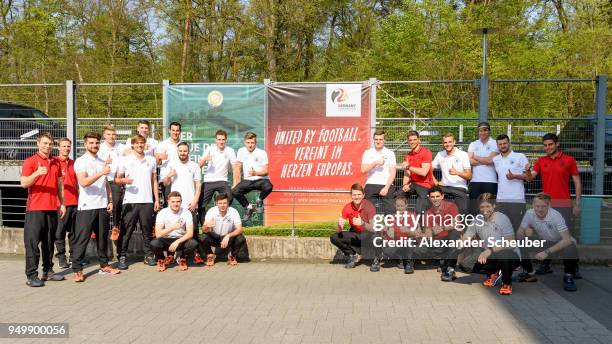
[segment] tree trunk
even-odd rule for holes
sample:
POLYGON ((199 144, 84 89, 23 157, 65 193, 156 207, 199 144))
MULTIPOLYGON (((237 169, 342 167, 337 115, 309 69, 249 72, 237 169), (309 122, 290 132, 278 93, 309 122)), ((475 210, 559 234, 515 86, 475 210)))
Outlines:
POLYGON ((183 44, 181 57, 180 74, 180 82, 184 82, 185 78, 186 60, 189 46, 191 26, 191 12, 192 8, 191 4, 191 0, 185 0, 186 7, 185 22, 183 34, 183 44))

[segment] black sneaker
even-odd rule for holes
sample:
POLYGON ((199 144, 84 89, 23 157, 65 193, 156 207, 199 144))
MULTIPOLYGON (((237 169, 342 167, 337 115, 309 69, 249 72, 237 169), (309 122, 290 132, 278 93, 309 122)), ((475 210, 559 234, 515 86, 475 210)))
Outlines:
POLYGON ((26 283, 28 286, 33 287, 40 287, 44 286, 44 282, 36 276, 36 277, 29 278, 26 283))
POLYGON ((62 275, 55 274, 55 273, 51 268, 51 270, 44 272, 43 273, 41 279, 43 281, 60 281, 65 280, 65 277, 62 275))
POLYGON ((66 256, 66 255, 61 254, 63 255, 59 255, 58 258, 59 263, 58 264, 60 268, 65 269, 70 268, 70 265, 68 264, 68 260, 66 256))
POLYGON ((126 261, 126 256, 122 256, 120 257, 119 258, 119 262, 118 260, 117 268, 121 270, 126 270, 128 269, 128 265, 126 261))
POLYGON ((370 271, 372 272, 376 272, 380 271, 380 262, 378 258, 374 258, 370 267, 370 271))
POLYGON ((404 266, 404 273, 407 274, 413 274, 414 272, 414 265, 412 260, 408 260, 404 266))
POLYGON ((346 257, 346 261, 344 267, 348 269, 351 269, 355 267, 356 263, 356 255, 349 255, 346 257))
POLYGON ((404 261, 403 259, 399 259, 398 261, 397 259, 397 265, 396 265, 398 269, 403 270, 405 267, 404 261))
POLYGON ((254 208, 252 206, 248 206, 250 207, 247 207, 243 216, 242 220, 243 222, 247 222, 251 217, 254 211, 254 208))
POLYGON ((455 272, 454 268, 450 267, 448 267, 442 272, 441 277, 441 281, 448 282, 450 282, 454 280, 455 278, 455 272))
POLYGON ((157 263, 156 259, 152 256, 145 256, 144 261, 145 264, 151 266, 156 266, 157 264, 157 263))
POLYGON ((532 273, 522 272, 518 274, 516 278, 516 281, 521 282, 537 282, 537 277, 532 273))
POLYGON ((256 201, 256 211, 258 214, 262 214, 264 212, 263 205, 263 201, 258 198, 256 201))
POLYGON ((545 264, 541 264, 535 271, 535 274, 538 275, 543 275, 548 274, 553 272, 550 266, 550 265, 545 264))
POLYGON ((567 291, 572 292, 577 291, 577 287, 574 281, 574 278, 572 274, 565 274, 563 280, 564 286, 564 290, 567 291))

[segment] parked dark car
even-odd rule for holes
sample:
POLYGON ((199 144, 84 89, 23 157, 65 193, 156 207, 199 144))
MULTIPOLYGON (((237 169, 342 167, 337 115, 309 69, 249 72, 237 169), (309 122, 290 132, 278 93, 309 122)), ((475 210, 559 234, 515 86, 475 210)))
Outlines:
POLYGON ((35 108, 29 106, 8 102, 4 102, 0 101, 0 160, 22 160, 36 152, 36 139, 38 134, 44 132, 50 132, 56 139, 65 135, 65 126, 61 121, 49 118, 47 114, 35 108))
MULTIPOLYGON (((568 122, 561 130, 559 135, 561 143, 561 149, 574 157, 578 161, 588 161, 591 166, 594 162, 594 156, 595 152, 594 141, 594 136, 596 121, 593 114, 583 119, 579 117, 568 122)), ((605 142, 605 165, 612 166, 612 114, 606 115, 605 142)))

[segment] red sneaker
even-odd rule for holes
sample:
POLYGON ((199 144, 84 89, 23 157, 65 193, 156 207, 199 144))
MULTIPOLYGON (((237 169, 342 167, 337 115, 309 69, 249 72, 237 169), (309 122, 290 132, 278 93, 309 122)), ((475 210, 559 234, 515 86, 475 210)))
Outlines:
POLYGON ((489 275, 488 279, 483 282, 483 286, 491 287, 495 286, 497 279, 500 276, 496 273, 489 275))
POLYGON ((174 256, 172 255, 168 255, 163 261, 163 262, 166 267, 170 265, 174 260, 174 256))
POLYGON ((194 257, 194 263, 197 264, 204 264, 205 262, 203 258, 198 254, 197 253, 194 257))
POLYGON ((168 265, 164 264, 164 260, 157 260, 157 270, 158 272, 162 272, 166 270, 167 266, 168 265))
POLYGON ((119 230, 118 226, 115 225, 112 229, 110 239, 113 241, 117 241, 119 237, 119 230))
POLYGON ((503 295, 511 295, 512 293, 512 286, 507 284, 502 284, 502 286, 499 291, 500 294, 503 295))
POLYGON ((79 282, 84 282, 84 275, 82 271, 79 271, 74 273, 74 282, 81 283, 79 282))
POLYGON ((215 255, 213 254, 209 254, 207 255, 206 266, 210 267, 214 266, 215 262, 215 255))
POLYGON ((178 270, 180 271, 184 271, 188 270, 187 260, 184 258, 180 258, 179 261, 179 265, 178 270))
POLYGON ((239 265, 238 264, 237 260, 235 256, 231 254, 229 254, 228 257, 228 265, 233 266, 239 265))

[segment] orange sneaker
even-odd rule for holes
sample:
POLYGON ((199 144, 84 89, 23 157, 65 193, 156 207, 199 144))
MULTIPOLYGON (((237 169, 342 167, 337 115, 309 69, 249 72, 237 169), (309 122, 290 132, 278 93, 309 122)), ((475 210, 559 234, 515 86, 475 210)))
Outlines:
POLYGON ((82 271, 79 271, 74 273, 74 282, 80 283, 78 282, 84 282, 84 275, 82 271))
POLYGON ((104 274, 108 274, 115 275, 120 273, 122 272, 118 269, 111 267, 113 266, 107 265, 105 266, 100 268, 99 273, 104 274))
POLYGON ((174 256, 172 255, 168 255, 163 261, 164 264, 167 268, 174 260, 174 256))
POLYGON ((197 264, 204 264, 205 262, 202 257, 198 254, 197 253, 194 257, 194 263, 197 264))
POLYGON ((180 258, 179 261, 179 265, 178 270, 180 271, 184 271, 188 270, 187 260, 184 258, 180 258))
POLYGON ((512 285, 506 284, 502 284, 502 286, 499 291, 500 294, 503 295, 511 295, 512 293, 512 285))
POLYGON ((96 235, 93 231, 90 236, 91 239, 96 239, 96 235))
POLYGON ((163 260, 159 259, 161 260, 157 260, 157 270, 158 272, 162 272, 166 270, 167 265, 163 262, 165 261, 163 260))
POLYGON ((110 239, 113 241, 117 241, 119 237, 119 230, 118 226, 115 225, 112 229, 110 239))
POLYGON ((239 265, 238 264, 237 260, 235 256, 231 254, 229 254, 228 257, 228 265, 233 266, 239 265))
POLYGON ((215 262, 215 255, 213 254, 209 254, 207 255, 206 266, 210 267, 214 266, 215 262))
POLYGON ((496 273, 489 275, 488 279, 483 282, 483 286, 491 287, 495 286, 497 279, 500 276, 496 273))

